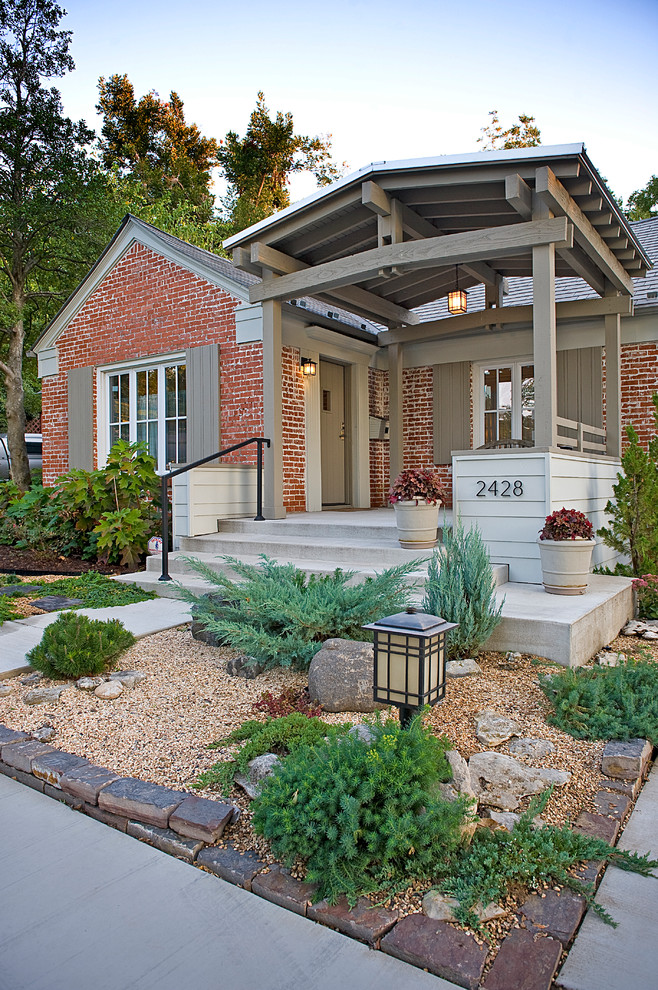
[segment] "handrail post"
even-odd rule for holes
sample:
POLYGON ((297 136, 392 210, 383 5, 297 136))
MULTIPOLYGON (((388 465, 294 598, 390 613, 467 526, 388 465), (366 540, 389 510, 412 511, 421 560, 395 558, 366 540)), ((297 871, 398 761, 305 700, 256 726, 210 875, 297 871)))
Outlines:
POLYGON ((158 580, 163 582, 172 580, 168 572, 169 535, 168 532, 168 478, 165 473, 161 478, 161 521, 162 555, 162 566, 161 575, 158 580))
POLYGON ((263 480, 262 476, 263 464, 263 441, 259 439, 257 443, 257 513, 253 521, 264 521, 264 517, 262 513, 263 480))

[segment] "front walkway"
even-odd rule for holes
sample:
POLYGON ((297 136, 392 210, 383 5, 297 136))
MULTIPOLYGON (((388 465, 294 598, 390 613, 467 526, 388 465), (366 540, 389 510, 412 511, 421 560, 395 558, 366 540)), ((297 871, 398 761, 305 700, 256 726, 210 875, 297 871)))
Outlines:
POLYGON ((228 987, 238 990, 331 990, 350 986, 370 990, 458 990, 453 985, 286 910, 136 840, 0 774, 0 989, 5 990, 176 990, 217 990, 228 987))

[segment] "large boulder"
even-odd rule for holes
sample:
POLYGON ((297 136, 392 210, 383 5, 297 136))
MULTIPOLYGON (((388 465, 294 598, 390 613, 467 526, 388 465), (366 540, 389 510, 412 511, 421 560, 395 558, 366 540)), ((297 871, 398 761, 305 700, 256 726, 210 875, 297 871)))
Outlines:
POLYGON ((369 643, 336 638, 325 641, 322 648, 314 657, 309 668, 309 693, 311 698, 319 702, 326 712, 372 712, 385 706, 373 701, 373 672, 374 666, 373 645, 369 643))
POLYGON ((469 761, 471 781, 481 806, 491 807, 506 811, 513 811, 518 808, 522 797, 538 794, 552 784, 562 786, 567 783, 571 776, 570 772, 557 770, 550 768, 533 768, 521 763, 513 758, 497 752, 481 752, 472 755, 469 761))

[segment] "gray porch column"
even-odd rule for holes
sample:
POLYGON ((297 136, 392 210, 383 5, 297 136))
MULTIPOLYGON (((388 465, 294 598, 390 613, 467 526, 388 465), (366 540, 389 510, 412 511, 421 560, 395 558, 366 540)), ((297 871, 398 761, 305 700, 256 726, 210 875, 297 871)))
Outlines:
MULTIPOLYGON (((555 246, 551 244, 532 248, 533 278, 533 337, 535 404, 535 447, 554 447, 557 441, 557 361, 555 287, 555 246)), ((533 202, 533 220, 545 219, 550 216, 548 208, 540 202, 533 202)))
POLYGON ((604 317, 605 326, 606 402, 606 454, 615 457, 621 457, 622 438, 621 419, 621 318, 619 314, 611 314, 604 317))
POLYGON ((286 511, 283 505, 283 462, 282 439, 282 338, 281 305, 279 301, 270 300, 263 302, 263 386, 264 436, 272 441, 270 448, 264 450, 263 516, 267 519, 285 518, 286 511))
POLYGON ((403 348, 401 343, 388 344, 389 386, 389 434, 390 478, 391 484, 403 468, 403 348))

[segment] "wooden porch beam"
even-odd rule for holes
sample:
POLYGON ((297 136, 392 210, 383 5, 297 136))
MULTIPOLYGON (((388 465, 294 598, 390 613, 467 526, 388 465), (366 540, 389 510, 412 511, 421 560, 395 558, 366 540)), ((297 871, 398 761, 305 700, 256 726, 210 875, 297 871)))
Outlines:
POLYGON ((606 244, 604 240, 548 166, 537 169, 535 189, 537 196, 552 210, 566 217, 574 224, 576 241, 616 289, 631 295, 633 294, 633 284, 630 276, 606 244))
MULTIPOLYGON (((486 309, 466 314, 423 323, 413 330, 404 331, 399 329, 381 332, 378 336, 378 342, 383 345, 399 342, 412 343, 482 329, 489 326, 499 327, 517 324, 532 324, 532 305, 506 306, 494 309, 486 309)), ((629 316, 633 314, 633 299, 628 296, 607 296, 603 298, 562 302, 556 304, 557 317, 559 321, 575 321, 609 315, 629 316)))
POLYGON ((250 290, 250 301, 254 303, 270 299, 290 299, 300 295, 326 292, 378 276, 380 271, 395 267, 402 272, 457 264, 464 265, 472 261, 510 256, 542 245, 553 244, 559 247, 571 247, 573 243, 573 228, 565 217, 561 217, 445 236, 433 237, 369 250, 355 256, 339 259, 253 286, 250 290))
MULTIPOLYGON (((419 317, 407 309, 390 302, 375 294, 356 286, 347 286, 331 293, 335 298, 340 300, 359 314, 371 319, 374 314, 387 323, 397 325, 401 324, 414 325, 419 322, 419 317)), ((250 262, 257 271, 266 268, 278 275, 290 275, 308 270, 311 266, 303 262, 260 242, 251 245, 250 262)))

